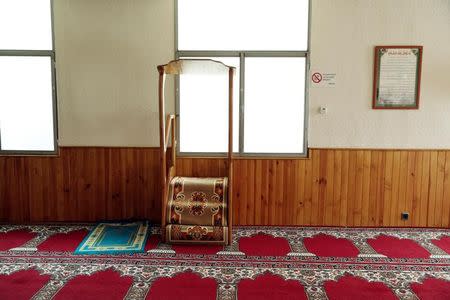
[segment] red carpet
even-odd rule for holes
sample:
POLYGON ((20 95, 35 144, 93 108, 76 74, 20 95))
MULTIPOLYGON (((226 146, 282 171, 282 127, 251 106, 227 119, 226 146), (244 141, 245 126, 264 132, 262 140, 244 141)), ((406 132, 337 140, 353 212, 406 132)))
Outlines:
POLYGON ((161 240, 160 235, 152 234, 154 235, 149 235, 144 249, 146 250, 144 251, 148 251, 154 249, 155 249, 161 240))
POLYGON ((14 230, 4 233, 5 232, 0 232, 0 251, 6 251, 13 248, 19 247, 24 244, 28 241, 32 239, 37 235, 27 230, 14 230))
POLYGON ((89 276, 83 275, 78 276, 73 279, 69 280, 67 284, 56 294, 55 300, 67 300, 72 299, 77 300, 81 299, 86 300, 94 300, 105 299, 116 300, 123 299, 127 292, 133 282, 132 277, 127 276, 121 277, 119 273, 110 269, 98 272, 89 276))
POLYGON ((212 255, 217 253, 218 252, 223 250, 223 246, 215 245, 172 245, 172 249, 178 254, 191 254, 208 255, 212 255))
POLYGON ((185 300, 211 300, 216 299, 217 284, 214 279, 208 278, 203 279, 198 275, 191 272, 179 274, 171 278, 165 278, 157 279, 152 286, 146 299, 147 300, 172 300, 176 299, 185 300))
POLYGON ((17 272, 10 275, 0 275, 0 299, 5 300, 16 300, 29 299, 41 289, 50 279, 50 275, 40 275, 38 271, 34 270, 26 270, 17 272))
POLYGON ((422 284, 415 283, 411 284, 411 288, 420 299, 425 300, 446 300, 450 299, 450 282, 448 281, 440 280, 432 278, 426 278, 422 284))
POLYGON ((249 237, 244 237, 239 240, 239 250, 249 256, 284 256, 288 254, 291 250, 288 241, 284 238, 278 237, 274 237, 270 235, 264 234, 259 234, 249 237))
POLYGON ((332 236, 320 234, 310 238, 305 238, 304 241, 305 246, 308 251, 320 257, 357 257, 359 253, 358 249, 354 246, 352 242, 346 239, 340 238, 336 238, 332 236))
POLYGON ((346 275, 337 281, 329 281, 325 282, 324 286, 327 294, 330 300, 337 299, 369 300, 375 300, 382 299, 384 300, 397 299, 394 293, 384 284, 380 282, 369 282, 363 279, 351 276, 346 275))
POLYGON ((450 238, 450 229, 387 229, 272 227, 235 227, 235 237, 232 246, 208 246, 168 245, 160 243, 159 228, 153 228, 146 244, 147 253, 128 255, 74 255, 73 250, 92 226, 87 225, 59 226, 14 226, 0 225, 2 251, 0 249, 0 299, 87 299, 179 299, 183 300, 204 299, 234 300, 251 299, 395 299, 450 299, 450 256, 442 255, 447 251, 450 238), (37 247, 39 251, 7 250, 16 247, 20 247, 37 235, 44 237, 29 247, 37 247), (388 257, 378 257, 373 254, 382 254, 388 257), (430 241, 434 242, 435 248, 429 246, 430 241))
POLYGON ((437 246, 443 250, 447 253, 450 254, 450 237, 446 236, 448 237, 441 237, 440 239, 436 240, 432 240, 432 243, 437 246))
POLYGON ((391 258, 429 258, 430 254, 427 250, 418 245, 415 241, 408 239, 400 239, 396 237, 382 235, 374 239, 368 239, 368 244, 377 252, 391 258))
POLYGON ((56 234, 51 236, 42 243, 37 247, 39 251, 52 251, 71 252, 75 251, 78 246, 83 240, 88 233, 88 230, 77 230, 79 231, 74 231, 67 233, 62 233, 56 234))
POLYGON ((298 281, 290 280, 285 280, 279 276, 267 273, 257 277, 254 279, 244 279, 239 282, 238 287, 238 300, 271 300, 275 299, 282 300, 306 300, 308 299, 303 286, 298 281))

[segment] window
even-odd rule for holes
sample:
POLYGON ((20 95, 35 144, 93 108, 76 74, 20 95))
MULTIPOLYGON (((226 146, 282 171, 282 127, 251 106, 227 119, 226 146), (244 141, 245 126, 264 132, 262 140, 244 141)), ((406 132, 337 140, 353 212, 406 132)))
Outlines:
MULTIPOLYGON (((221 61, 236 68, 233 122, 234 120, 234 151, 242 155, 272 155, 277 156, 306 155, 306 74, 308 66, 309 0, 177 0, 176 53, 177 58, 207 58, 221 61)), ((189 155, 220 155, 227 151, 228 137, 227 79, 216 76, 180 75, 177 87, 177 112, 179 116, 179 153, 189 155)))
POLYGON ((52 5, 51 0, 1 0, 0 5, 0 154, 50 154, 56 152, 56 118, 54 60, 52 25, 52 5))

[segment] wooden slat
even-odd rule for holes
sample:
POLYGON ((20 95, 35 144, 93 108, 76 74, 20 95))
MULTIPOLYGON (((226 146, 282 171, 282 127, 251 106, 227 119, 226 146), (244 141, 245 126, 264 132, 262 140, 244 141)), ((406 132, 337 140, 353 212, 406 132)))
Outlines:
POLYGON ((348 170, 349 176, 348 187, 347 210, 346 214, 347 216, 345 223, 349 226, 354 226, 354 211, 356 206, 355 201, 356 203, 356 184, 357 174, 356 176, 357 168, 357 151, 351 151, 349 154, 349 172, 348 170))
POLYGON ((313 169, 312 159, 307 159, 309 160, 304 161, 305 167, 305 177, 304 184, 305 188, 304 195, 304 204, 305 202, 303 213, 302 211, 303 217, 303 223, 296 223, 299 224, 312 225, 311 219, 312 211, 312 194, 313 180, 312 167, 313 169))
POLYGON ((450 152, 446 152, 446 158, 444 174, 444 187, 443 200, 442 217, 442 221, 440 227, 444 227, 450 228, 450 152))
POLYGON ((391 219, 391 209, 393 193, 392 191, 393 181, 393 176, 392 172, 393 168, 393 152, 388 150, 385 154, 386 158, 385 160, 384 177, 385 178, 383 188, 384 192, 384 196, 383 215, 382 221, 379 225, 387 223, 389 224, 391 219))
MULTIPOLYGON (((355 150, 313 149, 310 153, 310 159, 234 159, 233 210, 234 224, 253 225, 328 225, 351 226, 387 226, 450 227, 450 151, 355 150), (410 220, 406 222, 400 220, 401 211, 410 212, 410 220)), ((77 148, 61 148, 59 157, 0 157, 0 222, 64 222, 110 220, 118 220, 130 218, 146 218, 156 223, 160 221, 159 151, 153 148, 77 148)), ((177 158, 177 175, 190 176, 226 176, 226 158, 177 158)))
POLYGON ((410 218, 404 223, 408 226, 411 226, 412 222, 412 216, 411 214, 413 213, 412 206, 413 201, 414 197, 414 191, 415 177, 416 177, 415 173, 415 169, 416 157, 415 159, 416 153, 412 151, 408 152, 407 175, 406 193, 405 197, 404 210, 405 211, 410 213, 410 218))
POLYGON ((341 172, 342 170, 340 187, 341 189, 340 193, 341 197, 339 203, 339 207, 340 211, 339 216, 339 226, 345 226, 346 224, 348 204, 349 181, 349 162, 350 164, 349 157, 349 151, 344 149, 342 155, 341 172))
POLYGON ((364 158, 363 163, 363 187, 361 203, 361 219, 359 225, 365 224, 369 224, 369 212, 370 192, 371 170, 371 161, 372 151, 365 151, 363 155, 364 158))
POLYGON ((444 151, 439 151, 438 154, 437 176, 436 193, 435 208, 434 219, 434 223, 428 224, 428 225, 433 227, 437 227, 441 226, 443 216, 442 211, 443 213, 444 191, 444 187, 445 167, 445 163, 446 155, 444 151))
POLYGON ((429 180, 430 182, 429 187, 429 191, 428 210, 427 225, 430 226, 435 223, 435 215, 436 199, 437 189, 438 167, 438 153, 437 151, 433 151, 431 152, 430 163, 430 175, 429 180))
POLYGON ((325 186, 324 191, 325 189, 324 202, 324 209, 323 224, 328 225, 333 225, 332 221, 333 219, 333 206, 334 178, 335 172, 334 174, 335 160, 335 151, 327 151, 326 154, 325 172, 322 176, 325 180, 325 186))
POLYGON ((319 220, 319 198, 321 181, 320 174, 320 150, 312 150, 312 155, 311 153, 312 159, 312 190, 311 213, 311 225, 318 225, 322 222, 319 220))
POLYGON ((263 213, 262 212, 263 208, 262 199, 263 201, 262 194, 262 179, 260 176, 256 176, 256 174, 262 174, 262 161, 260 160, 256 160, 255 162, 254 179, 254 193, 253 197, 254 201, 254 224, 257 225, 261 225, 263 224, 262 217, 263 213))

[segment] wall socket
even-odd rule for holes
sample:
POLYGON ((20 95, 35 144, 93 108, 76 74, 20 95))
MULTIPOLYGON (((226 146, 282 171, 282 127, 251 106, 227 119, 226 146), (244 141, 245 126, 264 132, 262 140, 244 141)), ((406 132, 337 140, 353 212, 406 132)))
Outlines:
POLYGON ((401 215, 401 220, 404 220, 405 221, 409 219, 409 212, 402 212, 401 215))

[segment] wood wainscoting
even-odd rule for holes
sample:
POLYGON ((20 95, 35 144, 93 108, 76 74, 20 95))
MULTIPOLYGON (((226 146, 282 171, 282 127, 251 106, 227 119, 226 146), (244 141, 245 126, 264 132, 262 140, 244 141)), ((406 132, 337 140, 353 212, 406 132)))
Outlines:
MULTIPOLYGON (((378 150, 310 149, 310 159, 236 159, 234 167, 234 205, 233 209, 234 223, 242 225, 319 225, 342 226, 383 226, 450 227, 450 150, 378 150), (401 221, 402 211, 410 212, 409 220, 401 221)), ((157 148, 134 148, 62 147, 58 157, 0 157, 0 222, 68 222, 146 218, 159 223, 160 216, 159 189, 159 157, 157 148)), ((186 176, 223 176, 225 172, 225 158, 178 158, 178 174, 186 176)))

